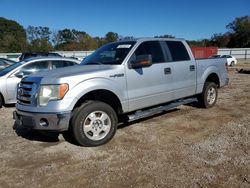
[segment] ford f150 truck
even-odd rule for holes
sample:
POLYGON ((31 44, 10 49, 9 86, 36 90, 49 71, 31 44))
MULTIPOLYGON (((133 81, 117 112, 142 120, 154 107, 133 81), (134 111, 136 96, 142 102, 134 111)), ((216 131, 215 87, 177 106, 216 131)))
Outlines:
POLYGON ((175 107, 179 105, 193 102, 197 100, 200 105, 206 108, 214 106, 217 99, 217 88, 224 86, 228 83, 227 64, 225 59, 217 59, 195 60, 189 47, 185 41, 181 39, 167 39, 145 38, 136 40, 115 42, 103 46, 82 61, 81 65, 68 68, 64 68, 41 73, 23 78, 18 88, 16 110, 14 113, 15 122, 19 125, 36 130, 49 131, 57 131, 62 132, 66 136, 70 136, 75 140, 77 144, 85 146, 97 146, 108 142, 115 134, 119 122, 125 118, 130 121, 155 114, 175 107))

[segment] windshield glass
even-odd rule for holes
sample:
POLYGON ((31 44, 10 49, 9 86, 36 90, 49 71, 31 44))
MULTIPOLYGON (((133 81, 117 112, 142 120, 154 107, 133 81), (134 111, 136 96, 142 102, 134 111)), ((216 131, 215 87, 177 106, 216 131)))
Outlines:
POLYGON ((129 41, 125 42, 119 42, 108 44, 102 47, 97 50, 92 54, 86 57, 81 63, 81 65, 100 64, 119 65, 121 64, 127 55, 134 45, 136 43, 133 41, 129 41))
POLYGON ((0 76, 3 76, 7 74, 8 73, 21 65, 23 65, 19 62, 18 62, 16 63, 15 63, 5 68, 0 71, 0 76))

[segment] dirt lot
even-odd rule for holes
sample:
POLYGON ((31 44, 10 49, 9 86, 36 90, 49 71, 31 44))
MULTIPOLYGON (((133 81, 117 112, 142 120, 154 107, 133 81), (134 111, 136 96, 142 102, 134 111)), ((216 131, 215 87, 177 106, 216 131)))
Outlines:
POLYGON ((250 74, 238 74, 230 70, 230 85, 219 90, 219 98, 215 107, 210 109, 201 109, 191 106, 182 106, 172 111, 150 118, 135 122, 118 130, 116 135, 111 142, 101 147, 91 148, 78 147, 65 141, 62 136, 46 136, 20 129, 14 131, 12 116, 13 107, 4 108, 0 109, 0 187, 109 187, 250 187, 250 74))

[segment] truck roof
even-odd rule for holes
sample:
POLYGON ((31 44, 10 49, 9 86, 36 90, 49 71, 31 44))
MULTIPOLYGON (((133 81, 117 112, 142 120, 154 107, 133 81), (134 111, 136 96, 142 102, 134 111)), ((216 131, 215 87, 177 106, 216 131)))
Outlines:
POLYGON ((185 41, 185 39, 181 38, 160 38, 148 37, 145 37, 141 38, 130 39, 126 40, 127 39, 121 41, 131 41, 137 42, 152 41, 157 41, 155 40, 160 41, 170 40, 173 41, 185 41))

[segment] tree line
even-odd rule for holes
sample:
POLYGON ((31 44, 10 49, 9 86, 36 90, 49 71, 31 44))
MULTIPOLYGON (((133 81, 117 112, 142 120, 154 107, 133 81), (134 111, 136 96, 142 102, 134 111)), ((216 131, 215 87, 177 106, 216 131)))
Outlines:
MULTIPOLYGON (((15 21, 0 17, 0 52, 22 52, 26 51, 31 52, 45 52, 57 50, 64 50, 68 51, 77 50, 77 51, 84 50, 94 50, 103 45, 107 43, 112 42, 119 40, 126 39, 133 39, 133 36, 122 37, 118 33, 114 32, 109 32, 103 37, 92 37, 87 33, 83 31, 79 31, 74 29, 70 29, 66 28, 61 30, 55 31, 51 31, 50 27, 38 26, 29 26, 25 28, 21 25, 15 21)), ((187 42, 192 46, 199 46, 203 47, 207 46, 228 47, 232 48, 235 47, 250 47, 250 16, 245 16, 236 18, 225 27, 229 30, 225 33, 214 34, 210 39, 196 40, 191 40, 187 42)), ((175 36, 166 34, 167 35, 155 36, 156 37, 160 37, 175 38, 175 36)))

